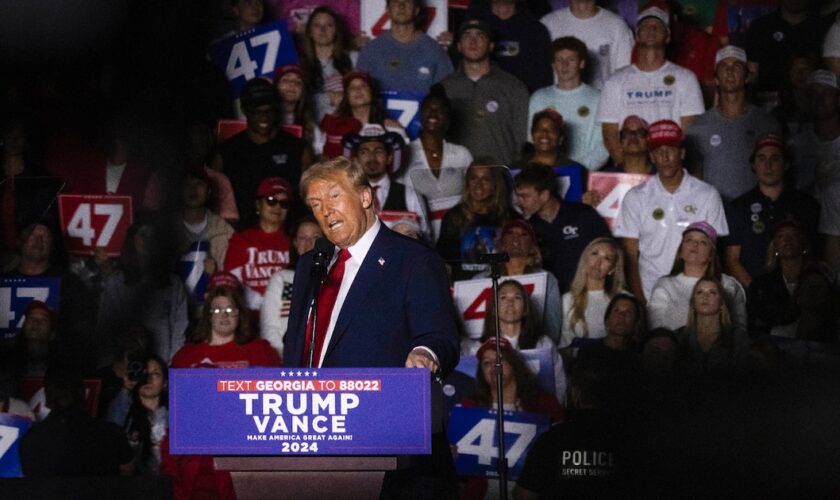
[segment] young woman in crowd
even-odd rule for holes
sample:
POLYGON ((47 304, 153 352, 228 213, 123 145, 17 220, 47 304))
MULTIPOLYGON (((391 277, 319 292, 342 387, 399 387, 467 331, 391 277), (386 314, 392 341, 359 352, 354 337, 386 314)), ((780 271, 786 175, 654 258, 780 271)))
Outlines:
MULTIPOLYGON (((205 299, 200 320, 190 336, 188 343, 176 353, 172 360, 171 368, 223 368, 278 367, 282 364, 278 353, 266 340, 258 338, 258 334, 253 328, 242 297, 238 290, 224 285, 213 288, 205 299)), ((164 440, 161 473, 173 477, 174 497, 178 499, 193 499, 208 498, 231 499, 235 498, 229 472, 215 470, 212 456, 182 455, 169 455, 168 450, 168 440, 164 440)))
POLYGON ((519 217, 510 205, 510 198, 505 177, 507 169, 500 166, 493 166, 493 162, 487 158, 475 159, 467 169, 461 201, 447 212, 442 220, 440 234, 436 246, 437 250, 444 259, 452 265, 452 276, 453 280, 468 279, 484 269, 485 265, 476 263, 476 254, 492 250, 495 244, 496 234, 508 219, 519 217))
POLYGON ((571 163, 564 152, 565 134, 563 116, 552 109, 546 109, 534 114, 531 123, 531 143, 526 144, 520 164, 538 163, 551 167, 571 163))
MULTIPOLYGON (((500 335, 510 343, 515 350, 546 349, 550 350, 554 365, 555 387, 557 398, 562 401, 565 399, 566 384, 563 363, 555 344, 548 336, 544 334, 535 316, 532 300, 524 286, 516 280, 506 280, 499 284, 499 304, 498 315, 500 335)), ((466 339, 462 341, 462 355, 472 354, 482 343, 495 336, 495 328, 497 313, 494 302, 489 301, 480 341, 466 339)))
POLYGON ((444 140, 450 124, 451 105, 441 85, 434 85, 421 103, 420 114, 421 132, 419 137, 410 144, 410 160, 402 179, 405 184, 412 187, 428 201, 433 219, 435 213, 444 212, 456 204, 463 189, 465 171, 474 159, 471 154, 465 147, 444 140))
POLYGON ((691 291, 700 278, 711 278, 719 281, 723 287, 728 308, 732 315, 732 321, 739 329, 746 331, 747 326, 746 305, 746 295, 741 285, 732 277, 721 272, 721 266, 716 252, 717 234, 714 228, 706 222, 694 222, 686 228, 670 274, 661 278, 655 283, 647 308, 649 324, 651 328, 663 327, 671 330, 675 330, 685 325, 691 291))
POLYGON ((275 72, 273 82, 279 94, 281 107, 280 120, 280 125, 292 125, 301 127, 302 138, 312 145, 315 140, 315 132, 317 128, 308 90, 305 85, 303 72, 299 64, 287 64, 278 68, 275 72))
POLYGON ((344 95, 335 113, 325 115, 319 125, 326 136, 322 154, 324 158, 332 158, 343 154, 349 157, 350 153, 342 150, 342 139, 345 135, 359 132, 363 126, 369 123, 382 125, 387 130, 398 133, 406 140, 405 130, 397 121, 387 117, 385 108, 380 97, 378 85, 369 73, 354 70, 343 77, 344 89, 344 95))
POLYGON ((576 272, 569 291, 562 296, 562 333, 559 345, 561 349, 570 346, 576 338, 599 339, 606 335, 604 317, 608 305, 613 297, 625 291, 624 262, 623 251, 618 243, 612 238, 601 237, 591 241, 581 253, 576 272))
MULTIPOLYGON (((555 396, 542 390, 535 375, 531 371, 526 363, 507 339, 502 338, 499 346, 502 353, 502 375, 503 397, 502 406, 505 410, 530 412, 546 415, 554 422, 561 420, 564 413, 563 407, 555 396)), ((496 352, 496 338, 490 338, 483 343, 476 353, 478 364, 475 379, 475 391, 472 396, 462 401, 460 405, 470 408, 496 408, 499 400, 495 374, 496 352)), ((498 498, 498 482, 479 476, 471 476, 462 479, 461 499, 469 499, 498 498)), ((512 488, 516 485, 512 480, 508 486, 512 488)))
POLYGON ((725 298, 725 291, 721 283, 713 278, 704 278, 697 281, 691 292, 686 325, 675 332, 680 344, 682 355, 690 371, 702 372, 721 372, 743 366, 748 353, 746 332, 733 324, 725 298))
POLYGON ((313 10, 308 19, 305 29, 305 39, 299 50, 300 63, 305 79, 306 86, 313 99, 317 124, 332 108, 325 83, 330 77, 337 75, 342 76, 352 71, 359 54, 353 49, 352 37, 341 16, 327 6, 320 6, 313 10))
POLYGON ((106 420, 123 427, 135 455, 134 464, 135 472, 140 475, 156 475, 160 474, 161 456, 161 444, 168 432, 168 365, 158 356, 148 356, 139 369, 133 366, 135 379, 127 374, 123 376, 124 383, 122 389, 110 403, 106 415, 106 420))

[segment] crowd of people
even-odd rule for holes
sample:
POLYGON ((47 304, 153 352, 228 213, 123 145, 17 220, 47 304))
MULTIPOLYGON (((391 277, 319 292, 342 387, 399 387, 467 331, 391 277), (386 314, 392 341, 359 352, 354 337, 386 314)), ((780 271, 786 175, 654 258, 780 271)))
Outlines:
MULTIPOLYGON (((628 398, 615 388, 644 391, 644 381, 689 377, 709 381, 749 372, 778 373, 790 368, 834 366, 840 323, 840 14, 809 0, 771 0, 749 26, 726 28, 727 1, 702 3, 716 13, 682 13, 681 2, 658 0, 615 12, 593 0, 571 0, 555 10, 543 1, 472 0, 466 10, 450 9, 449 26, 432 37, 424 31, 428 13, 421 0, 386 0, 389 29, 375 35, 351 27, 339 8, 313 5, 292 28, 295 59, 238 86, 226 84, 225 68, 213 67, 204 51, 274 20, 270 1, 232 0, 224 16, 201 36, 201 47, 187 63, 189 96, 172 114, 149 119, 137 93, 103 81, 63 105, 47 77, 39 89, 23 88, 24 79, 5 81, 2 107, 2 288, 42 277, 51 283, 50 296, 27 301, 0 326, 0 411, 38 422, 20 440, 20 460, 24 476, 133 474, 171 476, 176 498, 234 498, 229 474, 214 469, 211 457, 170 455, 167 436, 168 368, 283 367, 284 343, 293 297, 297 263, 331 227, 320 225, 301 182, 310 166, 342 155, 357 165, 371 188, 374 211, 385 226, 438 252, 452 284, 491 277, 483 254, 505 252, 496 304, 489 301, 477 334, 461 322, 461 356, 478 358, 478 369, 462 405, 542 413, 558 424, 538 439, 514 492, 517 498, 552 498, 560 490, 586 497, 595 478, 618 478, 618 457, 629 441, 604 417, 628 398), (540 387, 521 354, 537 348, 551 351, 553 391, 540 387), (572 468, 561 450, 586 449, 608 452, 610 460, 572 468), (388 107, 388 95, 412 96, 416 117, 388 107), (587 183, 591 175, 615 174, 619 186, 607 193, 587 183), (500 401, 493 375, 496 349, 502 353, 504 401, 500 401), (20 390, 31 379, 42 380, 42 401, 20 390), (92 415, 82 383, 98 381, 92 415), (537 275, 542 285, 539 301, 522 277, 537 275), (95 112, 79 106, 102 100, 95 112), (72 460, 61 448, 80 448, 72 460)), ((471 477, 460 484, 463 498, 480 498, 498 491, 471 477)))

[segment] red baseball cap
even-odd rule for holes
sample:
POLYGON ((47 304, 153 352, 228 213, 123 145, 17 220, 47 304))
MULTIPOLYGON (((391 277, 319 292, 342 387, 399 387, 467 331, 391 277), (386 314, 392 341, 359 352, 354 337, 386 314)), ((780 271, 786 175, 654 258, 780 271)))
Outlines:
POLYGON ((754 161, 754 157, 757 152, 764 147, 769 146, 777 147, 781 151, 783 155, 786 154, 786 145, 783 138, 781 136, 771 133, 760 136, 756 141, 753 149, 751 161, 754 161))
POLYGON ((263 198, 275 195, 275 194, 284 193, 291 199, 293 195, 290 183, 285 179, 281 177, 270 177, 263 180, 260 184, 256 192, 256 198, 263 198))
POLYGON ((683 140, 683 134, 682 130, 678 124, 671 120, 660 120, 650 125, 648 132, 648 149, 652 151, 662 146, 682 146, 683 140))
MULTIPOLYGON (((496 337, 492 337, 487 340, 481 345, 476 353, 476 356, 480 361, 485 351, 492 349, 495 350, 496 346, 496 337)), ((514 353, 516 352, 511 343, 505 338, 501 336, 499 346, 502 351, 509 353, 514 353)))
POLYGON ((207 293, 214 289, 221 286, 235 290, 241 293, 242 291, 242 286, 239 280, 232 273, 225 271, 217 271, 211 275, 207 288, 207 293))

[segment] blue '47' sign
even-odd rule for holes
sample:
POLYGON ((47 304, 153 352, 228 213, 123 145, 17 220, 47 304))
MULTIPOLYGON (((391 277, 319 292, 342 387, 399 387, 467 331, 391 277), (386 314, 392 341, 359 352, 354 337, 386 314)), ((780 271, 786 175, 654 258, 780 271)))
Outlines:
MULTIPOLYGON (((467 408, 456 406, 450 412, 448 432, 449 442, 457 446, 456 470, 459 475, 497 476, 498 439, 496 415, 495 410, 483 408, 467 408)), ((527 453, 536 438, 548 429, 549 421, 548 416, 533 413, 505 411, 505 447, 509 470, 509 477, 515 480, 522 471, 527 453)))
POLYGON ((33 300, 38 300, 45 303, 54 311, 58 311, 60 287, 60 277, 5 277, 0 279, 0 339, 8 339, 13 338, 18 330, 22 327, 26 306, 33 300))
POLYGON ((210 46, 208 54, 212 62, 224 71, 226 76, 229 81, 234 98, 238 98, 247 81, 256 77, 265 76, 271 77, 276 69, 282 65, 297 62, 297 57, 293 41, 285 22, 273 22, 266 24, 260 25, 250 30, 230 36, 217 42, 210 46))

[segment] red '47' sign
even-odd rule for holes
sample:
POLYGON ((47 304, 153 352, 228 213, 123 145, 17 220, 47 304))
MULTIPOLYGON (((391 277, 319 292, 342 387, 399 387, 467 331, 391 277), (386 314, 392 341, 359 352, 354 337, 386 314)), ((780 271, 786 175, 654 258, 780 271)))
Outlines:
POLYGON ((60 221, 66 248, 69 253, 80 255, 93 255, 95 248, 103 247, 109 256, 119 256, 128 227, 133 221, 131 197, 118 195, 85 195, 63 194, 58 196, 60 221))

